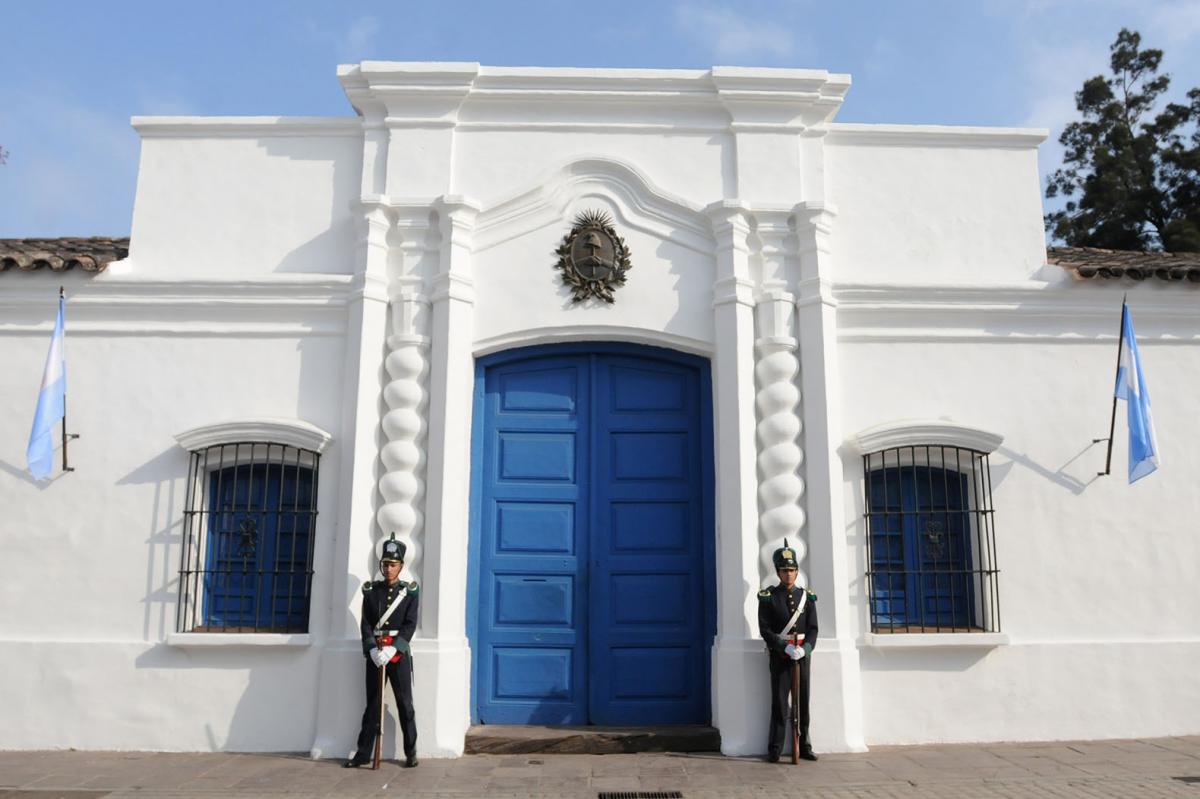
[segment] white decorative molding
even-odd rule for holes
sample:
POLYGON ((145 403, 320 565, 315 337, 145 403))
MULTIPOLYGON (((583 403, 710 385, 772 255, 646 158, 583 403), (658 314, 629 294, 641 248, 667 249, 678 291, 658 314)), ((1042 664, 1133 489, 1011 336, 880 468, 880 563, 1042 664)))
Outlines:
POLYGON ((841 105, 852 83, 849 75, 809 69, 768 69, 718 66, 711 69, 712 80, 720 102, 732 117, 731 129, 740 132, 770 132, 777 131, 796 132, 831 120, 841 105))
POLYGON ((548 226, 560 226, 570 215, 570 207, 592 196, 607 197, 626 213, 618 213, 620 224, 675 243, 699 253, 711 254, 714 246, 710 225, 701 208, 658 188, 639 170, 623 162, 599 156, 575 159, 546 172, 532 187, 489 207, 480 213, 474 229, 473 252, 481 252, 548 226))
POLYGON ((199 648, 280 647, 301 648, 311 646, 311 634, 234 633, 175 633, 167 633, 167 646, 182 648, 199 648))
POLYGON ((329 136, 361 137, 363 128, 362 120, 356 117, 296 117, 262 116, 229 117, 213 116, 133 116, 130 124, 142 138, 183 138, 196 137, 211 138, 307 137, 329 136))
POLYGON ((176 434, 175 439, 184 450, 194 451, 217 445, 249 442, 260 443, 282 444, 319 453, 323 452, 332 439, 329 433, 310 423, 296 419, 269 417, 258 417, 232 420, 197 427, 176 434))
POLYGON ((1014 128, 926 125, 830 123, 826 143, 833 146, 949 147, 956 148, 973 147, 1007 149, 1034 149, 1049 136, 1049 130, 1037 128, 1014 128))
MULTIPOLYGON (((805 558, 807 547, 800 535, 806 516, 800 505, 804 484, 798 473, 803 457, 799 442, 801 423, 798 410, 800 394, 796 381, 800 366, 796 353, 797 343, 793 333, 793 296, 783 291, 767 292, 756 307, 758 334, 756 345, 758 357, 755 367, 758 389, 755 399, 758 415, 757 423, 760 521, 759 526, 759 570, 763 588, 774 582, 773 552, 787 539, 799 563, 805 558)), ((805 568, 801 568, 798 580, 801 585, 809 585, 805 568)))
POLYGON ((388 378, 381 393, 387 408, 380 421, 385 440, 378 452, 383 471, 378 480, 378 489, 383 500, 375 515, 382 540, 394 533, 406 546, 406 568, 416 571, 421 547, 416 540, 423 527, 424 466, 426 461, 427 405, 428 398, 430 298, 421 274, 430 270, 439 259, 441 248, 452 246, 448 236, 434 243, 436 230, 435 209, 430 203, 383 198, 382 203, 390 208, 395 218, 395 233, 388 258, 393 276, 389 291, 390 333, 387 338, 384 365, 388 378))
POLYGON ((865 633, 859 644, 860 648, 885 650, 908 649, 990 649, 1011 644, 1010 637, 1004 633, 908 633, 886 634, 865 633))
MULTIPOLYGON (((380 449, 380 459, 385 470, 377 485, 384 502, 375 515, 384 538, 394 532, 412 552, 414 540, 422 525, 423 515, 420 509, 420 500, 424 492, 423 470, 425 459, 423 444, 426 432, 425 407, 427 403, 427 392, 424 381, 428 372, 428 339, 412 332, 411 326, 404 324, 404 314, 397 306, 423 302, 416 297, 393 303, 393 335, 389 336, 385 367, 390 378, 383 391, 383 397, 389 408, 380 422, 387 440, 380 449)), ((406 556, 409 565, 415 567, 415 556, 406 556)))
POLYGON ((472 354, 477 357, 515 347, 584 341, 595 341, 608 342, 617 341, 662 347, 710 358, 715 350, 712 341, 683 336, 652 328, 622 325, 581 324, 577 325, 524 329, 477 340, 473 343, 472 354))
POLYGON ((27 320, 30 308, 45 302, 48 285, 66 283, 71 335, 183 335, 209 337, 276 336, 333 336, 345 334, 347 300, 357 289, 355 278, 348 274, 304 274, 270 275, 250 279, 238 277, 189 277, 167 280, 141 278, 135 275, 102 275, 79 285, 54 274, 51 281, 25 280, 0 292, 0 334, 44 334, 53 328, 52 311, 38 322, 9 320, 27 320))
MULTIPOLYGON (((983 340, 1011 342, 1052 339, 1061 343, 1088 344, 1116 342, 1122 287, 1073 282, 1051 283, 1033 280, 1028 282, 931 284, 875 282, 833 283, 831 293, 838 306, 838 336, 840 341, 968 341, 983 340)), ((1137 286, 1130 294, 1130 305, 1139 315, 1139 340, 1162 344, 1193 344, 1200 339, 1200 314, 1196 314, 1194 297, 1171 289, 1170 283, 1156 281, 1137 286)))
POLYGON ((1003 441, 1003 436, 992 432, 944 420, 896 420, 873 426, 857 433, 850 439, 859 454, 867 454, 900 447, 921 446, 940 446, 961 448, 987 454, 995 451, 1003 441))

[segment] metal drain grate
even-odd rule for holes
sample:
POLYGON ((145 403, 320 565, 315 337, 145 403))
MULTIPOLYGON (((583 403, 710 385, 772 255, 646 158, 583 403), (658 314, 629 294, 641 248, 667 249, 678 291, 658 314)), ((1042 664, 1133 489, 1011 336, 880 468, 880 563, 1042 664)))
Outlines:
POLYGON ((1182 782, 1192 784, 1200 784, 1200 776, 1177 776, 1172 779, 1182 782))
POLYGON ((679 791, 640 791, 636 792, 600 792, 597 799, 683 799, 683 794, 679 791))

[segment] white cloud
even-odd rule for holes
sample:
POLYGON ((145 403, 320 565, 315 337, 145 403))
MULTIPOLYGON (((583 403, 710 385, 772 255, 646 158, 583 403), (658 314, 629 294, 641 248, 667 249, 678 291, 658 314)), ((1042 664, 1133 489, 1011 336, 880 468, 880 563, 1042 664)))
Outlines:
MULTIPOLYGON (((1039 169, 1043 187, 1047 176, 1061 166, 1064 150, 1058 139, 1066 125, 1078 118, 1074 96, 1088 78, 1107 71, 1108 49, 1094 41, 1067 42, 1061 38, 1047 35, 1045 41, 1029 41, 1021 57, 1025 66, 1025 81, 1029 89, 1026 99, 1026 112, 1021 122, 1023 126, 1049 129, 1049 136, 1039 148, 1039 169)), ((1047 210, 1058 209, 1065 201, 1061 199, 1044 201, 1047 210)))
POLYGON ((676 7, 676 24, 678 28, 696 40, 708 46, 717 61, 751 58, 759 62, 772 59, 781 60, 791 58, 799 49, 797 37, 774 15, 756 15, 740 11, 736 7, 680 2, 676 7))
MULTIPOLYGON (((1165 55, 1169 59, 1175 49, 1194 42, 1200 38, 1200 0, 1177 0, 1173 3, 1160 0, 1156 3, 1148 4, 1149 22, 1148 33, 1156 39, 1161 38, 1164 43, 1165 55)), ((1144 41, 1150 38, 1144 33, 1144 41)))
POLYGON ((381 28, 379 22, 374 16, 364 16, 353 21, 345 32, 337 37, 336 46, 338 51, 337 55, 339 59, 348 59, 352 61, 359 61, 371 58, 370 48, 372 41, 381 28))

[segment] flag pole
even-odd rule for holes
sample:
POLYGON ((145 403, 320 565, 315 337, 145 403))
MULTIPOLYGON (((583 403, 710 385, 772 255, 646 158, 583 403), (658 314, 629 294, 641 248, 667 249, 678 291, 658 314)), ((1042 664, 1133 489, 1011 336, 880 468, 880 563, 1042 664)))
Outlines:
MULTIPOLYGON (((66 423, 66 392, 64 387, 63 398, 63 416, 61 426, 62 456, 62 472, 72 472, 76 469, 68 466, 68 441, 74 438, 78 438, 78 434, 68 434, 66 423)), ((65 298, 64 287, 60 285, 60 303, 64 302, 65 298)), ((64 330, 64 359, 65 357, 65 328, 64 330)))
MULTIPOLYGON (((1098 472, 1098 476, 1109 476, 1111 469, 1111 460, 1113 445, 1113 437, 1115 429, 1115 419, 1117 403, 1117 398, 1115 388, 1116 380, 1120 370, 1121 357, 1123 348, 1125 319, 1127 312, 1127 294, 1123 296, 1120 328, 1118 338, 1119 343, 1114 378, 1114 386, 1110 424, 1110 430, 1107 442, 1106 466, 1104 472, 1098 472)), ((1106 439, 1096 439, 1095 443, 1106 439)))

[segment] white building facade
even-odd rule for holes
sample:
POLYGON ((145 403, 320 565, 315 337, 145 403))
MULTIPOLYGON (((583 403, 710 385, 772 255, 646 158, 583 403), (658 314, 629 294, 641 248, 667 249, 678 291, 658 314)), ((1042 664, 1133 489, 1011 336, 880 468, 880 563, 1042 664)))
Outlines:
POLYGON ((812 736, 817 751, 859 751, 876 744, 1153 736, 1200 733, 1200 691, 1189 676, 1200 653, 1195 433, 1189 387, 1200 385, 1200 320, 1193 281, 1083 281, 1046 262, 1036 153, 1044 131, 834 123, 851 79, 822 71, 725 68, 685 71, 488 68, 474 64, 365 62, 338 70, 355 118, 134 118, 143 145, 129 256, 101 273, 0 272, 0 334, 6 358, 0 625, 0 748, 348 752, 363 708, 358 587, 373 576, 379 540, 393 532, 409 546, 405 577, 420 582, 420 625, 412 643, 420 754, 458 756, 471 723, 712 723, 727 755, 765 752, 768 702, 755 592, 774 581, 769 554, 787 538, 818 601, 822 635, 813 655, 812 736), (1165 466, 1136 485, 1125 482, 1122 407, 1111 476, 1101 478, 1122 291, 1137 321, 1165 466), (67 298, 69 471, 39 485, 23 473, 23 452, 60 282, 67 298), (603 212, 632 265, 612 299, 574 299, 555 254, 583 212, 603 212), (235 583, 216 577, 234 550, 258 575, 235 583))

